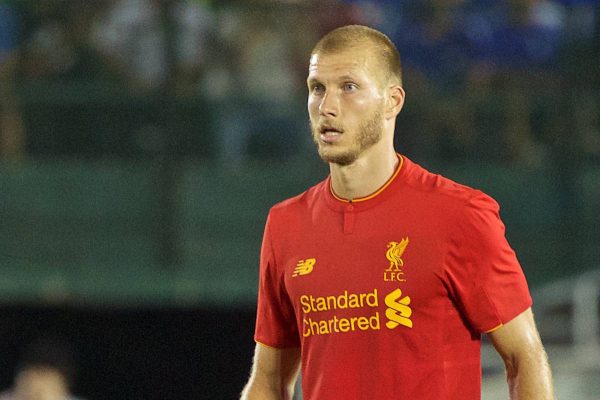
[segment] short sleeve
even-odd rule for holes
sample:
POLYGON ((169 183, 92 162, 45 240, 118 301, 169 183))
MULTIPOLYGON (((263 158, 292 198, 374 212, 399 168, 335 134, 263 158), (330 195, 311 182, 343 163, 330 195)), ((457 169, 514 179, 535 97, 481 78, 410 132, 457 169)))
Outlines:
POLYGON ((282 266, 277 265, 272 244, 271 229, 271 216, 268 217, 265 229, 261 250, 256 324, 255 335, 255 340, 260 343, 272 347, 281 348, 300 347, 299 336, 293 307, 284 285, 282 266))
POLYGON ((445 263, 447 283, 454 299, 465 318, 476 332, 488 332, 508 322, 531 306, 532 302, 525 276, 514 252, 505 236, 505 228, 499 216, 499 206, 493 199, 478 190, 459 214, 455 229, 449 244, 449 249, 445 263))

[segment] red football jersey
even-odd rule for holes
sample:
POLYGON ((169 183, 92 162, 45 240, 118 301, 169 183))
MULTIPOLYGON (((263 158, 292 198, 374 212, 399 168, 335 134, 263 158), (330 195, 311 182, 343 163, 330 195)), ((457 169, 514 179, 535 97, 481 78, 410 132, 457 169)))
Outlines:
POLYGON ((531 299, 525 278, 514 252, 506 241, 496 202, 485 194, 429 172, 404 157, 400 157, 399 167, 387 183, 373 195, 350 202, 337 198, 330 189, 330 177, 300 195, 274 206, 269 213, 262 244, 255 341, 276 348, 301 347, 303 391, 305 400, 352 399, 379 399, 459 400, 481 399, 480 333, 490 331, 509 321, 531 306, 531 299))

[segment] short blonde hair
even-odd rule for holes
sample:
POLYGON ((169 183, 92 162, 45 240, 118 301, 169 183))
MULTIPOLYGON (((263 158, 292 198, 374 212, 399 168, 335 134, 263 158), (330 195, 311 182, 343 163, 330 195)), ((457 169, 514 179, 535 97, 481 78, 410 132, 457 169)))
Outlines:
POLYGON ((388 36, 377 30, 363 25, 348 25, 333 30, 326 34, 315 46, 311 54, 321 54, 341 52, 356 47, 367 44, 375 46, 370 46, 378 59, 387 71, 383 71, 384 75, 392 82, 402 85, 402 73, 400 55, 394 43, 390 40, 388 36))

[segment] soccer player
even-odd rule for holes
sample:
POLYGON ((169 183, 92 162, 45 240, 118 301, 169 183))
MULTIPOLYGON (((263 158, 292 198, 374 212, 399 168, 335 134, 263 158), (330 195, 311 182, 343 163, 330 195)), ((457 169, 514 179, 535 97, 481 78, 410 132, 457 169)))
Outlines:
POLYGON ((257 343, 251 376, 241 396, 247 400, 291 399, 298 372, 301 366, 304 400, 357 399, 471 400, 481 398, 480 340, 486 332, 505 363, 511 399, 553 399, 553 386, 549 365, 530 308, 532 302, 523 272, 512 249, 506 241, 496 202, 485 194, 429 172, 393 149, 394 122, 404 103, 399 52, 384 34, 365 26, 347 26, 331 31, 316 44, 310 59, 308 81, 308 108, 313 137, 320 157, 330 165, 330 176, 304 193, 274 206, 269 213, 262 243, 255 339, 257 343))

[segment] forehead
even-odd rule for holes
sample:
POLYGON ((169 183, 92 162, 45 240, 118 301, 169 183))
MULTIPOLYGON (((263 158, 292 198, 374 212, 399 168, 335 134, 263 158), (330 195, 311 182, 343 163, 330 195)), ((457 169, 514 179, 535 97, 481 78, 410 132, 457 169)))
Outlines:
POLYGON ((350 49, 339 52, 316 53, 311 56, 309 67, 309 79, 326 78, 332 78, 344 76, 362 76, 366 78, 373 77, 379 72, 378 63, 375 57, 371 56, 371 52, 367 49, 355 48, 357 49, 350 49))

